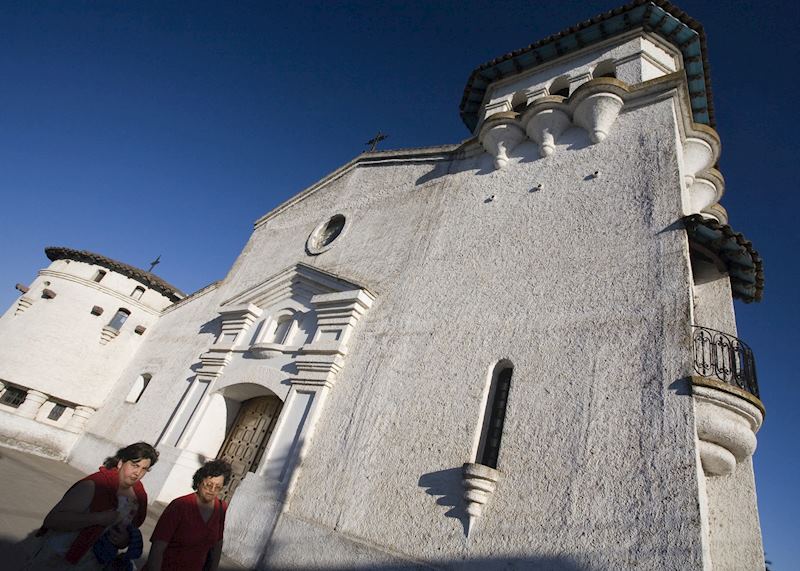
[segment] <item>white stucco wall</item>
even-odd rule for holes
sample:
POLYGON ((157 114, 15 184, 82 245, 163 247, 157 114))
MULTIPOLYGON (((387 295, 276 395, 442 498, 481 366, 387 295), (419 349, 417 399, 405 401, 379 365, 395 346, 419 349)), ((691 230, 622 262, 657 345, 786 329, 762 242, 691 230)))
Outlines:
POLYGON ((39 274, 22 297, 30 301, 30 306, 19 312, 19 304, 14 304, 0 319, 0 379, 28 389, 34 389, 61 401, 95 409, 100 406, 122 370, 141 345, 149 327, 156 321, 160 310, 170 304, 166 298, 153 290, 147 290, 141 300, 131 299, 130 294, 138 282, 104 268, 77 261, 57 260, 39 274), (103 331, 120 307, 128 310, 130 315, 117 334, 103 345, 103 331), (93 282, 92 277, 99 268, 108 272, 100 283, 93 282), (101 316, 91 313, 95 305, 102 309, 101 316), (145 327, 142 336, 134 332, 137 326, 145 327), (48 298, 45 290, 56 296, 48 298))
MULTIPOLYGON (((687 238, 680 222, 687 198, 679 110, 666 82, 623 109, 606 140, 592 145, 586 130, 573 126, 559 136, 554 154, 542 159, 537 144, 527 139, 515 147, 502 171, 474 139, 455 151, 371 155, 259 220, 248 243, 223 281, 160 313, 153 311, 144 337, 113 339, 84 371, 79 364, 42 387, 65 394, 75 375, 85 375, 102 405, 71 452, 70 463, 89 471, 118 447, 139 440, 158 443, 163 457, 145 482, 152 497, 166 501, 188 490, 193 469, 217 452, 242 400, 269 393, 287 402, 261 465, 241 482, 228 513, 225 551, 239 561, 264 568, 345 568, 378 566, 459 565, 460 560, 481 561, 481 568, 614 569, 731 568, 730 542, 739 542, 735 556, 755 570, 760 541, 750 463, 740 464, 734 476, 706 480, 698 461, 694 406, 686 379, 691 373, 691 318, 735 331, 728 282, 692 285, 687 238), (285 308, 307 313, 297 345, 312 341, 317 324, 310 293, 290 304, 277 294, 257 308, 247 294, 301 263, 351 283, 333 292, 369 292, 336 377, 301 391, 292 385, 298 362, 290 349, 270 359, 253 358, 246 350, 285 308), (495 491, 467 537, 461 465, 474 460, 489 376, 500 359, 514 364, 495 491), (340 237, 317 256, 308 254, 308 236, 336 213, 348 220, 340 237), (146 372, 152 379, 138 402, 125 402, 132 385, 146 372), (727 535, 732 505, 748 521, 727 535)), ((88 336, 94 332, 88 304, 98 292, 50 271, 45 276, 60 295, 3 318, 45 323, 41 312, 53 307, 88 336)), ((669 71, 672 56, 647 40, 624 44, 617 56, 648 53, 633 70, 636 82, 669 71)), ((494 103, 531 84, 532 76, 495 86, 494 103)), ((52 333, 26 336, 58 347, 62 359, 76 353, 52 333)), ((597 52, 568 64, 579 75, 610 54, 597 52)), ((7 340, 12 373, 25 345, 11 335, 7 340)), ((19 377, 40 378, 49 370, 30 367, 19 377)), ((129 284, 119 283, 114 303, 129 284)))
MULTIPOLYGON (((224 287, 240 289, 302 255, 303 240, 324 217, 341 211, 352 222, 348 235, 310 263, 368 286, 378 298, 357 333, 348 362, 330 396, 297 481, 288 512, 293 518, 416 558, 439 560, 560 553, 597 568, 671 567, 679 557, 687 567, 700 567, 702 557, 691 399, 673 388, 688 372, 689 277, 684 233, 672 224, 680 217, 680 194, 671 103, 664 102, 620 116, 613 138, 591 147, 582 131, 566 132, 552 161, 540 159, 533 143, 521 143, 506 170, 493 171, 489 155, 449 165, 388 165, 360 167, 259 227, 224 287), (503 476, 476 532, 466 544, 462 524, 436 499, 459 504, 461 464, 470 459, 487 371, 502 357, 515 364, 499 469, 503 476), (682 529, 681 534, 664 534, 664 529, 682 529)), ((333 566, 357 563, 335 549, 326 560, 327 540, 301 540, 304 532, 287 532, 282 518, 275 529, 285 543, 289 534, 308 555, 333 566)), ((286 547, 268 556, 271 565, 296 566, 299 552, 286 547)))

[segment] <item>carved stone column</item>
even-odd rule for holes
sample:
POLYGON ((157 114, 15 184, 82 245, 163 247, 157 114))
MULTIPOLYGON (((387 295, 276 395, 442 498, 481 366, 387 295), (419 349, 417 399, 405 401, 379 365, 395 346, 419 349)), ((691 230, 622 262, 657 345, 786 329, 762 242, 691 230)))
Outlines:
POLYGON ((312 437, 314 427, 327 396, 344 364, 344 358, 348 351, 348 342, 358 321, 372 305, 374 297, 364 289, 341 292, 315 295, 311 300, 317 315, 318 328, 314 340, 301 348, 296 359, 297 375, 290 379, 291 387, 275 431, 274 439, 265 462, 265 474, 269 477, 280 481, 290 487, 289 477, 302 456, 304 443, 312 437))
POLYGON ((81 406, 76 406, 72 416, 66 425, 64 429, 74 432, 79 433, 83 432, 88 419, 97 411, 91 407, 81 406))
POLYGON ((45 394, 35 390, 28 390, 25 401, 17 408, 17 414, 23 417, 32 419, 36 417, 40 408, 47 400, 48 396, 45 394))

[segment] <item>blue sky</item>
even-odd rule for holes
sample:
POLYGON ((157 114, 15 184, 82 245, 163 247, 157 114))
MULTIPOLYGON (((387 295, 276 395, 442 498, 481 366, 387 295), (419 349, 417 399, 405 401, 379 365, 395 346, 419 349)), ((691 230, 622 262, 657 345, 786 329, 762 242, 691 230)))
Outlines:
MULTIPOLYGON (((42 250, 49 244, 91 250, 140 267, 161 254, 160 276, 188 293, 224 276, 245 242, 255 219, 360 153, 378 129, 390 135, 381 148, 415 147, 459 142, 470 135, 458 116, 458 105, 469 73, 479 64, 619 5, 613 2, 563 0, 559 2, 342 2, 274 4, 263 2, 0 2, 0 308, 16 300, 15 282, 29 283, 48 262, 42 250)), ((720 165, 727 182, 724 200, 733 227, 750 238, 765 260, 766 288, 762 304, 736 304, 740 336, 754 348, 767 415, 754 459, 766 550, 775 570, 797 568, 800 557, 797 414, 800 391, 789 355, 798 347, 797 257, 800 245, 794 225, 800 203, 796 189, 798 118, 796 103, 799 16, 795 5, 777 2, 685 1, 677 4, 706 27, 719 134, 724 145, 720 165)))

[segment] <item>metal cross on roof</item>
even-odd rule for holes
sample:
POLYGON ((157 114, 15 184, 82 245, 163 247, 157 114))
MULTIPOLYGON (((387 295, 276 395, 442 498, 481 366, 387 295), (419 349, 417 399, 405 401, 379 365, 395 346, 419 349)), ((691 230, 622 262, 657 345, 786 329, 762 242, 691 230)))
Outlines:
POLYGON ((369 152, 373 152, 375 149, 378 143, 386 139, 388 136, 379 131, 376 136, 371 139, 364 145, 370 145, 369 152))
POLYGON ((148 272, 152 272, 155 266, 159 264, 160 262, 160 253, 157 258, 149 264, 151 264, 151 265, 148 271, 148 272))

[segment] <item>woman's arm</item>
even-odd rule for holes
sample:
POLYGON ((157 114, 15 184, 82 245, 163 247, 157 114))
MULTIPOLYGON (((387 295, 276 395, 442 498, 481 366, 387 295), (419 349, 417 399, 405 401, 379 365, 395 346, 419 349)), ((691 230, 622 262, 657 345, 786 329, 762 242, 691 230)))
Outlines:
POLYGON ((217 571, 219 564, 222 552, 223 540, 217 541, 209 552, 209 560, 210 566, 206 568, 209 571, 217 571))
POLYGON ((164 554, 168 544, 167 542, 158 540, 159 541, 153 541, 145 567, 149 571, 161 571, 164 554))
POLYGON ((90 481, 82 481, 71 488, 46 516, 43 523, 44 527, 57 531, 74 531, 97 525, 105 527, 114 524, 121 516, 114 510, 98 512, 88 512, 94 493, 94 483, 90 481))

